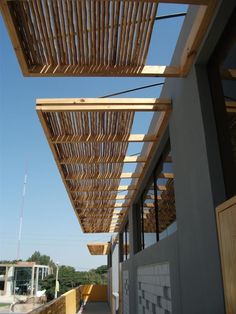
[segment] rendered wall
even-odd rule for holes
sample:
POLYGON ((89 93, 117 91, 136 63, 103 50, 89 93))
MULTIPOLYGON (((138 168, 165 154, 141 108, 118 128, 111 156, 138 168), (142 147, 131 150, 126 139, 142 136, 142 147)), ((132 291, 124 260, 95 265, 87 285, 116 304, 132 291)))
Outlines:
MULTIPOLYGON (((122 263, 123 276, 130 278, 129 279, 129 313, 132 314, 139 313, 139 290, 144 290, 144 297, 145 303, 150 297, 149 292, 156 299, 149 303, 157 304, 159 301, 163 303, 164 300, 160 300, 159 296, 166 300, 169 299, 163 296, 168 294, 165 288, 165 295, 164 292, 164 287, 171 287, 171 311, 169 307, 169 313, 181 313, 180 294, 179 272, 177 243, 177 233, 172 234, 172 235, 136 254, 128 260, 122 263), (163 274, 159 274, 159 267, 164 265, 168 265, 168 271, 165 275, 163 268, 163 274), (150 275, 143 275, 147 271, 150 275), (168 282, 165 280, 168 275, 168 282), (139 283, 141 281, 141 289, 139 283)), ((165 311, 165 305, 159 305, 155 308, 165 311)), ((145 309, 146 313, 150 313, 145 309)), ((152 308, 150 308, 151 312, 152 308)))

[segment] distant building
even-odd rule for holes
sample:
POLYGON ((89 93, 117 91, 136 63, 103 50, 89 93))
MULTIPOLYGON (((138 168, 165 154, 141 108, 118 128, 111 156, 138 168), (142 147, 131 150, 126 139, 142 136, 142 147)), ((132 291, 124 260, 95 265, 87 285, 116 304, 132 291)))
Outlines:
POLYGON ((51 273, 51 267, 44 265, 38 265, 34 262, 19 262, 15 264, 0 264, 0 295, 8 296, 17 295, 27 295, 36 296, 37 291, 40 290, 39 282, 51 273))

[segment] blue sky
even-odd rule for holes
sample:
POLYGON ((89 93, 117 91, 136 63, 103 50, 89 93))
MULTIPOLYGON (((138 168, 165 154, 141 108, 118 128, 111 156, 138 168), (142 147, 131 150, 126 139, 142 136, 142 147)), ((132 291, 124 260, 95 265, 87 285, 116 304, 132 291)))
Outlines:
MULTIPOLYGON (((0 59, 0 178, 0 259, 16 259, 19 218, 25 170, 27 166, 28 179, 26 191, 21 247, 21 258, 24 259, 28 257, 36 250, 48 255, 61 264, 71 265, 80 270, 90 269, 106 263, 106 257, 95 257, 90 255, 85 244, 94 241, 102 242, 110 239, 111 234, 83 234, 81 230, 61 179, 57 168, 35 111, 35 98, 44 98, 97 97, 122 90, 160 82, 163 78, 51 78, 25 78, 22 74, 4 24, 0 16, 0 38, 1 44, 0 59)), ((161 21, 155 24, 159 27, 157 35, 155 29, 153 35, 159 39, 151 45, 149 63, 168 64, 170 60, 182 18, 167 22, 161 21)), ((123 97, 158 97, 161 89, 157 87, 124 95, 123 97)), ((137 115, 134 130, 141 132, 147 128, 150 120, 150 114, 137 115)), ((185 11, 186 6, 162 5, 159 9, 159 15, 185 11)), ((130 147, 129 153, 140 151, 140 147, 130 147)))

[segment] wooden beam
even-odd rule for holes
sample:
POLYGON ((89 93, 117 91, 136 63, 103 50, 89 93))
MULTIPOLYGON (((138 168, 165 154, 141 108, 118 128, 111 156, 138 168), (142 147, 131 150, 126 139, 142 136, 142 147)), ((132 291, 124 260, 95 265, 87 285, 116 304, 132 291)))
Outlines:
MULTIPOLYGON (((207 5, 209 4, 209 0, 138 0, 141 3, 164 3, 177 4, 181 4, 198 5, 207 5)), ((1 1, 8 2, 13 2, 14 0, 1 0, 1 1)), ((122 0, 123 3, 124 2, 132 2, 132 0, 122 0)), ((101 0, 104 2, 108 2, 111 0, 101 0)), ((112 0, 115 2, 119 1, 120 2, 121 0, 112 0)), ((137 1, 137 0, 133 0, 133 2, 137 1)), ((19 0, 15 0, 16 1, 18 1, 19 0)))
POLYGON ((80 174, 76 174, 68 175, 64 178, 67 180, 103 180, 105 179, 110 180, 114 179, 115 180, 120 179, 139 178, 140 174, 138 173, 126 172, 128 173, 123 173, 116 175, 115 175, 111 173, 99 175, 99 174, 92 175, 80 174))
POLYGON ((89 202, 75 202, 76 206, 77 204, 77 208, 80 207, 82 208, 80 209, 84 209, 94 207, 104 209, 109 208, 107 209, 111 208, 115 208, 130 207, 130 204, 125 202, 121 203, 115 203, 111 205, 106 205, 93 202, 87 201, 89 202), (87 207, 85 206, 90 205, 87 207))
POLYGON ((106 187, 94 190, 94 188, 88 187, 84 188, 71 189, 70 191, 71 193, 76 192, 98 192, 118 191, 134 190, 136 189, 136 185, 122 185, 118 187, 106 187))
POLYGON ((88 156, 86 157, 77 157, 65 158, 59 161, 60 164, 89 164, 94 163, 92 164, 107 163, 144 163, 147 161, 147 157, 145 156, 134 156, 116 157, 118 158, 108 156, 106 157, 98 157, 88 156))
POLYGON ((142 134, 131 134, 126 136, 112 135, 89 135, 85 136, 75 135, 64 135, 53 137, 52 136, 51 141, 53 144, 66 143, 76 143, 81 142, 79 143, 96 142, 154 142, 158 140, 158 136, 153 134, 146 134, 148 135, 142 134))
POLYGON ((100 66, 102 65, 88 67, 90 66, 75 67, 71 65, 66 66, 54 65, 44 66, 34 66, 31 68, 29 68, 29 72, 27 76, 34 77, 61 77, 65 76, 70 77, 88 77, 86 76, 93 77, 182 77, 180 66, 170 66, 166 65, 162 66, 156 65, 130 66, 100 66))
POLYGON ((163 179, 161 178, 168 179, 174 178, 174 174, 172 173, 159 173, 161 174, 157 177, 161 179, 163 179))
POLYGON ((27 76, 29 75, 28 68, 28 64, 27 64, 25 55, 22 48, 22 43, 19 39, 12 17, 11 13, 10 12, 9 7, 6 0, 1 0, 0 3, 0 9, 4 20, 7 27, 8 33, 11 39, 15 53, 22 70, 23 74, 23 75, 27 76))
POLYGON ((71 111, 76 112, 87 111, 91 112, 94 111, 98 112, 99 111, 165 111, 171 109, 171 100, 167 99, 145 98, 81 98, 61 99, 54 98, 50 99, 36 99, 36 110, 40 110, 44 112, 54 112, 71 111))
POLYGON ((197 14, 193 23, 192 28, 186 41, 185 46, 182 53, 181 60, 181 75, 186 76, 189 72, 192 66, 197 54, 199 48, 208 29, 208 27, 212 19, 216 7, 218 3, 218 0, 209 0, 202 3, 201 2, 197 3, 199 6, 197 14))
POLYGON ((226 107, 226 111, 229 113, 235 113, 236 111, 236 101, 226 101, 225 103, 226 107))
MULTIPOLYGON (((106 210, 112 210, 115 208, 111 206, 109 207, 101 207, 97 206, 95 207, 76 207, 76 210, 83 210, 90 211, 91 214, 96 211, 103 210, 104 208, 104 212, 106 210)), ((118 207, 119 206, 115 207, 120 209, 121 210, 122 210, 129 207, 126 206, 124 207, 125 206, 121 207, 122 206, 118 207)), ((83 215, 83 211, 82 213, 79 213, 79 215, 83 215)), ((104 213, 104 215, 109 215, 106 213, 104 213)), ((95 218, 96 214, 96 212, 94 215, 95 218)))
POLYGON ((113 195, 115 196, 105 197, 107 196, 101 197, 103 196, 97 197, 85 197, 87 196, 80 197, 82 196, 78 197, 77 197, 73 199, 73 202, 79 201, 83 202, 84 201, 96 201, 94 200, 101 201, 108 201, 125 200, 130 200, 131 198, 131 196, 123 195, 113 195))
POLYGON ((221 72, 221 76, 223 80, 235 80, 236 78, 236 69, 223 69, 219 72, 221 72))

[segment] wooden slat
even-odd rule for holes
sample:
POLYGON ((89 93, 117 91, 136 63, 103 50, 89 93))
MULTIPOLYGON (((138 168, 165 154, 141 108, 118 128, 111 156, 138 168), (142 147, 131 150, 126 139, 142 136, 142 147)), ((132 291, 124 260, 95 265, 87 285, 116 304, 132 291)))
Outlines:
POLYGON ((135 190, 136 188, 136 186, 134 185, 120 185, 122 186, 114 187, 110 186, 109 188, 102 188, 102 186, 99 190, 98 188, 94 191, 94 189, 92 187, 82 188, 71 189, 70 192, 85 192, 92 191, 97 192, 110 191, 122 191, 135 190))
POLYGON ((82 210, 88 208, 99 208, 101 207, 103 209, 108 208, 112 208, 112 209, 116 208, 129 207, 130 205, 130 204, 126 202, 120 203, 114 203, 110 205, 105 205, 99 201, 95 200, 94 201, 90 200, 92 201, 85 201, 79 202, 81 201, 75 202, 75 203, 77 207, 80 207, 80 204, 82 208, 81 208, 82 210))
POLYGON ((107 174, 99 174, 91 175, 81 174, 77 174, 69 175, 64 178, 67 180, 95 180, 93 179, 99 180, 110 179, 108 180, 117 179, 124 179, 135 178, 139 178, 140 174, 139 173, 125 172, 126 173, 122 173, 119 175, 114 175, 113 173, 107 174))
POLYGON ((143 163, 147 161, 147 157, 145 156, 135 156, 115 157, 108 157, 110 156, 104 157, 97 157, 89 156, 85 156, 83 157, 72 157, 66 158, 59 160, 59 163, 62 164, 89 164, 93 163, 97 164, 104 163, 143 163))
POLYGON ((111 135, 100 135, 96 136, 92 135, 85 136, 81 135, 59 135, 52 138, 51 141, 53 144, 60 143, 75 143, 79 142, 82 143, 86 143, 91 142, 89 143, 97 142, 95 143, 106 142, 153 142, 157 141, 158 137, 157 135, 151 134, 147 135, 143 134, 131 134, 127 136, 111 135))
POLYGON ((108 201, 125 200, 130 200, 131 198, 131 196, 121 195, 113 195, 112 197, 112 195, 109 197, 102 196, 98 197, 100 196, 95 196, 91 197, 81 196, 77 198, 75 198, 74 197, 73 202, 80 201, 84 201, 89 200, 94 201, 92 200, 101 201, 108 201))

